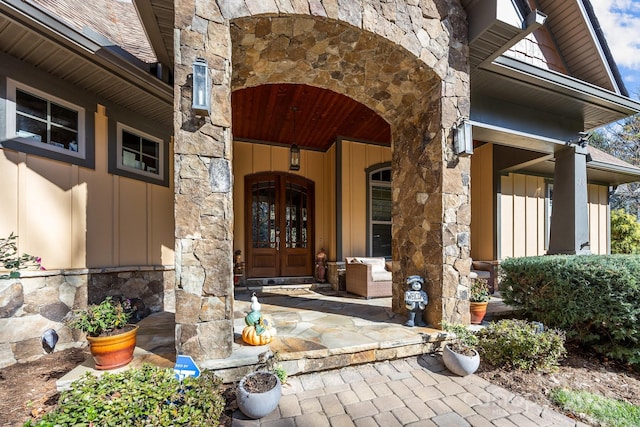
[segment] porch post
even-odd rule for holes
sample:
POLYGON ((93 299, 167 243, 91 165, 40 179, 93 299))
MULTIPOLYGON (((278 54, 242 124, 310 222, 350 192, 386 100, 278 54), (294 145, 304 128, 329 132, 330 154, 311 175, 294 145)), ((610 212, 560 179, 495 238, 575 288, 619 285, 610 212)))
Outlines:
POLYGON ((553 187, 552 210, 549 245, 548 254, 590 254, 587 203, 587 188, 586 167, 587 147, 571 146, 555 154, 554 183, 553 187))
POLYGON ((230 357, 233 338, 232 232, 233 226, 232 192, 231 105, 231 46, 229 25, 215 8, 196 12, 199 3, 192 0, 175 0, 175 25, 176 29, 174 110, 175 220, 176 318, 176 353, 192 356, 200 366, 207 368, 206 360, 230 357), (192 66, 197 57, 207 59, 212 84, 211 93, 211 112, 209 117, 197 116, 192 109, 192 66))

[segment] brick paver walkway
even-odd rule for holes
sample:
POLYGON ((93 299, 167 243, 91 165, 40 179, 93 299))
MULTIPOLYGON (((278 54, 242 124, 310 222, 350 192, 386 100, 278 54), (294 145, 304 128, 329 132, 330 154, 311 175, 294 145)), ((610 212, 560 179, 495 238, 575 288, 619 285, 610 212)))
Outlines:
POLYGON ((552 410, 534 403, 494 385, 475 375, 464 377, 453 376, 443 365, 441 357, 436 355, 424 355, 419 357, 413 357, 291 377, 283 388, 283 395, 278 408, 274 412, 259 420, 247 420, 238 410, 234 413, 232 426, 237 427, 251 426, 270 427, 323 427, 330 426, 385 427, 404 426, 427 427, 489 427, 586 426, 552 410))

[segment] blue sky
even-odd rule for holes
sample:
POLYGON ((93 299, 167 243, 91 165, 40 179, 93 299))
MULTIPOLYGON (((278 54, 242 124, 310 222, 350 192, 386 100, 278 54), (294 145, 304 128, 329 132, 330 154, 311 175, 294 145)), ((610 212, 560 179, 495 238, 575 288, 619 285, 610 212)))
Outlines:
POLYGON ((604 32, 609 46, 620 71, 630 96, 635 99, 640 98, 640 0, 590 0, 599 22, 604 32))

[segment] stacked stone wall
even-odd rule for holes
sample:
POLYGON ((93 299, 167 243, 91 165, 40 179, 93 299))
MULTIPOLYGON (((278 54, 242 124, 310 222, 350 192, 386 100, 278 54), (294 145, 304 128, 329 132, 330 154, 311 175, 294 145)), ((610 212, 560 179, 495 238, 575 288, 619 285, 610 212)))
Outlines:
POLYGON ((60 337, 55 351, 86 345, 86 341, 81 334, 66 327, 63 320, 70 310, 84 308, 89 304, 98 303, 108 296, 120 296, 131 299, 137 298, 142 301, 148 312, 173 311, 175 306, 173 293, 174 279, 174 270, 170 267, 151 268, 143 267, 134 269, 128 268, 75 270, 37 272, 24 272, 20 279, 0 279, 0 367, 35 360, 46 354, 41 343, 41 336, 48 329, 54 329, 60 337))

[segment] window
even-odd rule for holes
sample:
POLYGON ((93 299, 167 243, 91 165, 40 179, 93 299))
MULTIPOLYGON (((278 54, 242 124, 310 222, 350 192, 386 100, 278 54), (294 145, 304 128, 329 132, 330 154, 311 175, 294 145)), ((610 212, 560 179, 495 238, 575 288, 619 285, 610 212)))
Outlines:
POLYGON ((383 256, 389 258, 391 257, 391 231, 392 209, 391 186, 391 167, 384 167, 369 172, 369 216, 368 232, 369 250, 370 256, 383 256))
POLYGON ((47 152, 51 153, 50 157, 62 160, 67 160, 69 156, 79 159, 84 159, 86 155, 85 134, 84 130, 85 112, 83 108, 41 91, 8 79, 7 138, 26 146, 32 147, 36 150, 22 150, 45 156, 47 152))
POLYGON ((154 178, 162 178, 163 172, 164 145, 162 140, 119 123, 117 125, 117 168, 131 173, 154 178))

